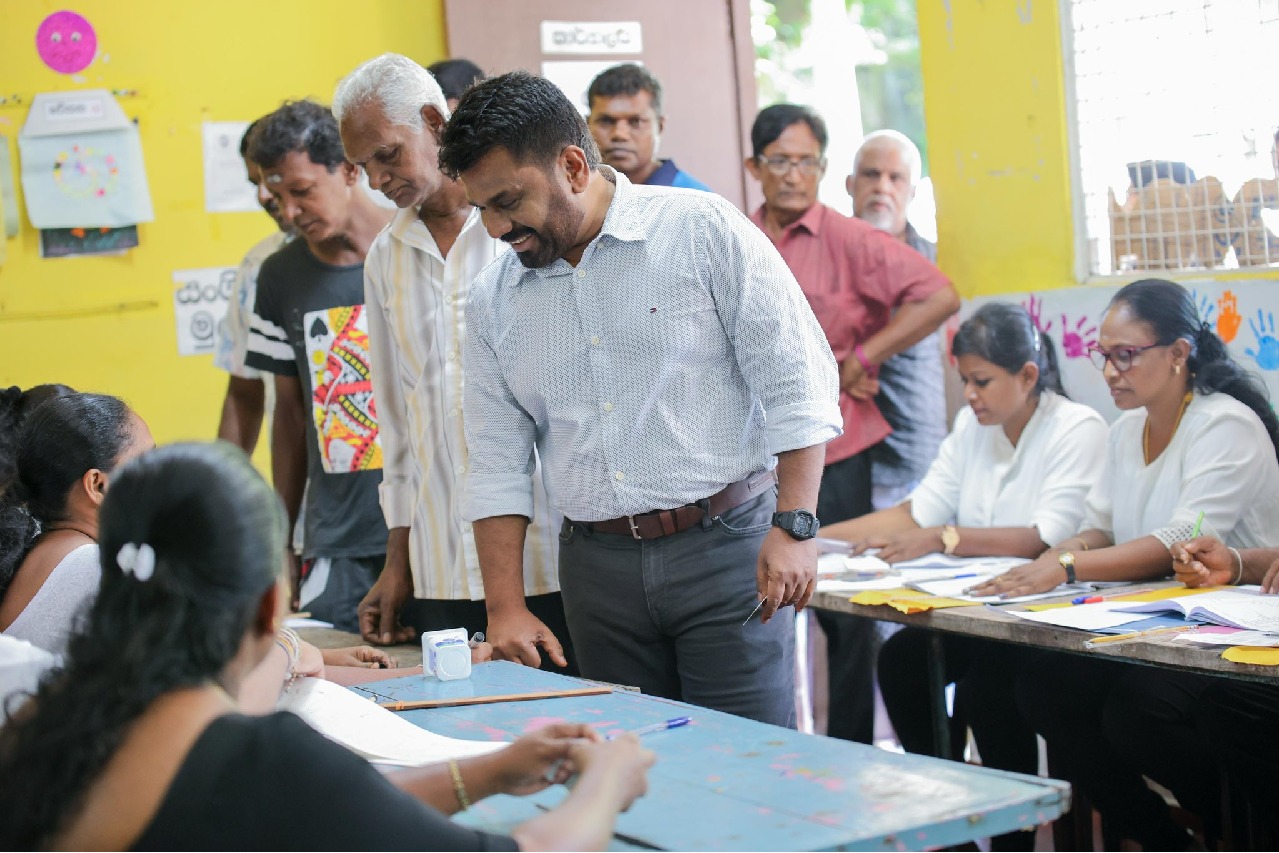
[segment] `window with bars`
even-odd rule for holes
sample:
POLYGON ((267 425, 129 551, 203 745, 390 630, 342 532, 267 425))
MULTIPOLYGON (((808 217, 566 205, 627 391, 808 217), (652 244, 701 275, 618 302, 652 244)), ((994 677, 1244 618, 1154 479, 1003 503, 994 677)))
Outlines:
POLYGON ((1145 270, 1173 271, 1259 267, 1279 263, 1279 153, 1275 153, 1279 117, 1279 0, 1065 0, 1067 77, 1072 90, 1083 258, 1090 276, 1128 274, 1145 270))

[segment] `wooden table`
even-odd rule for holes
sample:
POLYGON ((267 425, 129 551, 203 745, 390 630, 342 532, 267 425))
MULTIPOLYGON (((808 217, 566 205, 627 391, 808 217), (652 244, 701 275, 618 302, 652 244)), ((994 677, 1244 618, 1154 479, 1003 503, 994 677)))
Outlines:
MULTIPOLYGON (((1054 820, 1069 807, 1069 786, 1062 782, 1002 772, 923 756, 898 754, 863 745, 809 735, 686 704, 621 690, 602 695, 445 707, 402 712, 406 721, 450 737, 480 740, 508 740, 550 722, 588 723, 607 735, 681 716, 693 718, 689 726, 644 736, 644 744, 659 756, 649 775, 649 793, 618 819, 614 849, 738 850, 917 849, 954 845, 1054 820)), ((502 661, 476 665, 470 679, 444 682, 417 675, 351 687, 353 691, 380 701, 473 697, 581 687, 587 682, 502 661)), ((557 785, 531 798, 493 797, 462 814, 462 822, 503 834, 565 798, 565 789, 557 785)))
MULTIPOLYGON (((1222 647, 1204 648, 1174 640, 1175 635, 1159 636, 1085 649, 1085 641, 1103 635, 1029 621, 1010 615, 1009 610, 1022 609, 1027 605, 1015 604, 996 606, 978 605, 937 609, 908 615, 886 605, 863 605, 851 603, 848 593, 818 593, 813 596, 811 606, 835 612, 927 629, 934 632, 929 657, 934 737, 942 755, 951 755, 945 703, 945 684, 941 635, 949 633, 1010 643, 1037 648, 1227 677, 1241 680, 1275 683, 1279 678, 1279 667, 1234 663, 1221 658, 1222 647)), ((1126 588, 1146 590, 1181 585, 1174 581, 1133 584, 1126 588)), ((1031 602, 1036 605, 1068 601, 1080 593, 1031 602)), ((1107 596, 1123 595, 1124 586, 1105 589, 1107 596)))

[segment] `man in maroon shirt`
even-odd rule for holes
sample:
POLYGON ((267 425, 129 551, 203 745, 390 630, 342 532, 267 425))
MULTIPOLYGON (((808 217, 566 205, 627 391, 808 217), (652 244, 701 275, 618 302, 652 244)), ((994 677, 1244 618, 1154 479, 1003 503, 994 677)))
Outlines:
MULTIPOLYGON (((826 125, 819 115, 808 107, 779 103, 760 112, 752 128, 752 154, 745 167, 760 182, 766 201, 750 218, 768 235, 794 273, 828 339, 841 371, 840 403, 845 433, 828 443, 816 515, 824 525, 870 513, 872 491, 870 450, 892 431, 875 404, 878 365, 935 331, 959 306, 959 297, 949 280, 919 253, 866 223, 844 215, 817 201, 818 185, 825 170, 826 125)), ((818 610, 816 614, 828 640, 830 680, 829 735, 869 743, 873 736, 875 652, 879 643, 873 622, 818 610)))

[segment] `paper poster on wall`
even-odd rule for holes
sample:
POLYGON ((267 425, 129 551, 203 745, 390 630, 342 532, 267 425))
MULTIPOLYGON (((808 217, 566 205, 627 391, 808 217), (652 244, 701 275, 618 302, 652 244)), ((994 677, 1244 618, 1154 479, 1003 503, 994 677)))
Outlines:
POLYGON ((642 30, 640 22, 630 21, 583 22, 542 21, 541 26, 542 53, 547 54, 638 54, 642 52, 642 30))
POLYGON ((3 218, 3 230, 5 238, 14 238, 19 232, 20 224, 16 194, 16 188, 11 159, 8 137, 0 136, 0 207, 3 218))
POLYGON ((120 255, 139 245, 137 226, 126 226, 121 228, 88 228, 42 229, 40 233, 40 257, 53 258, 95 255, 120 255))
POLYGON ((623 61, 639 65, 644 63, 634 60, 549 60, 542 63, 541 76, 557 85, 575 106, 585 115, 589 113, 587 94, 590 84, 601 72, 618 64, 623 61))
POLYGON ((214 352, 220 327, 225 320, 229 300, 237 272, 236 267, 218 267, 177 271, 173 272, 176 333, 179 356, 210 354, 214 352))
POLYGON ((212 213, 229 212, 252 212, 260 210, 255 185, 251 183, 239 151, 241 140, 250 122, 204 122, 202 126, 205 210, 212 213))
POLYGON ((119 227, 152 221, 154 217, 137 128, 106 90, 87 90, 70 93, 36 95, 19 138, 22 181, 28 216, 35 228, 119 227))

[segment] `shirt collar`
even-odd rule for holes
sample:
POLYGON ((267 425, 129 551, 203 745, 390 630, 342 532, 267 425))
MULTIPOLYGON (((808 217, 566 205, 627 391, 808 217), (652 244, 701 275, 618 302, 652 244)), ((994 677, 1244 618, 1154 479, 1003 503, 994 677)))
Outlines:
POLYGON ((672 159, 659 160, 659 166, 648 178, 644 183, 651 186, 671 186, 678 175, 679 170, 672 159))
MULTIPOLYGON (((638 242, 647 239, 647 234, 631 212, 635 203, 635 187, 624 175, 608 166, 600 165, 599 171, 606 176, 611 176, 615 185, 615 190, 599 232, 590 242, 583 254, 582 263, 586 260, 605 236, 624 242, 638 242)), ((530 271, 543 278, 570 274, 575 269, 562 258, 558 258, 550 264, 530 271)))
MULTIPOLYGON (((445 262, 434 239, 429 230, 419 217, 420 208, 416 207, 398 209, 389 226, 391 236, 407 246, 428 253, 442 262, 445 262)), ((481 227, 479 209, 472 207, 457 239, 474 227, 481 227)))
MULTIPOLYGON (((820 235, 822 223, 824 222, 826 206, 820 202, 815 202, 800 218, 786 227, 783 231, 783 239, 788 238, 799 228, 803 228, 815 237, 820 235)), ((765 221, 766 209, 762 204, 750 218, 762 228, 765 221)))

